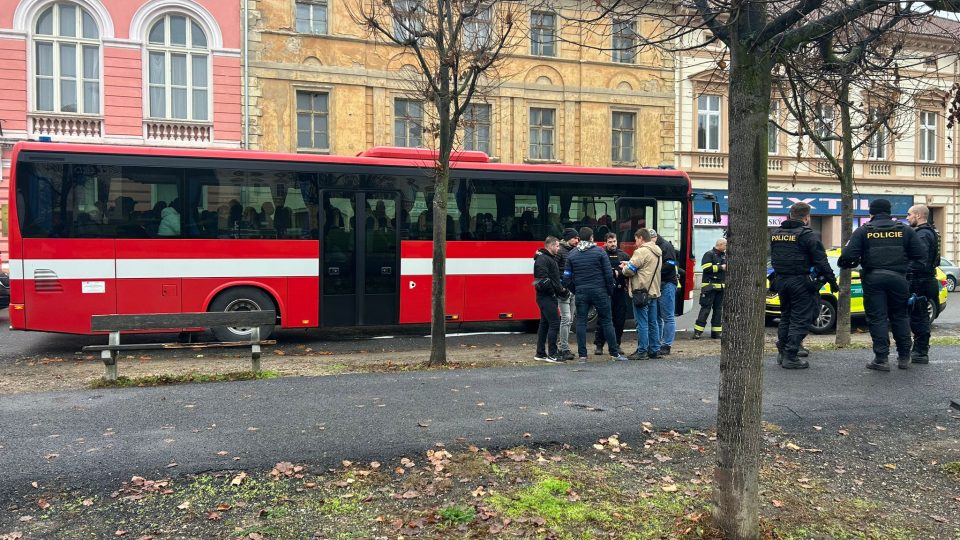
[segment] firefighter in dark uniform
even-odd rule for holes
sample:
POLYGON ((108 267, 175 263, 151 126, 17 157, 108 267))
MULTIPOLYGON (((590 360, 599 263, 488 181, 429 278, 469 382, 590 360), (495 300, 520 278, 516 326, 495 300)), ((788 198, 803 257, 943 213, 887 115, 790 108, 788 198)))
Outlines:
POLYGON ((936 276, 936 270, 940 260, 940 241, 939 234, 929 223, 929 209, 924 205, 914 205, 908 211, 907 220, 926 249, 927 257, 922 261, 911 261, 908 270, 911 296, 916 295, 916 305, 911 306, 910 321, 914 340, 911 361, 916 364, 927 364, 931 329, 931 323, 927 309, 927 303, 938 304, 939 286, 936 276))
POLYGON ((724 287, 726 270, 726 256, 727 240, 723 238, 717 240, 714 247, 703 255, 701 267, 702 271, 701 290, 699 301, 701 308, 694 326, 693 339, 700 339, 704 331, 708 316, 712 310, 711 327, 711 338, 720 339, 722 335, 722 311, 724 287))
POLYGON ((818 292, 822 283, 830 283, 834 290, 839 290, 833 271, 828 262, 824 248, 819 238, 809 226, 811 206, 804 202, 798 202, 791 206, 788 217, 771 235, 771 261, 774 271, 774 285, 780 301, 781 315, 778 330, 778 362, 784 369, 806 369, 810 363, 797 357, 802 343, 809 330, 811 321, 810 316, 814 303, 819 301, 819 295, 811 294, 818 292))
POLYGON ((912 261, 920 263, 926 260, 926 251, 913 229, 901 222, 892 220, 891 214, 891 203, 885 199, 876 199, 870 203, 869 210, 872 220, 855 230, 848 244, 843 247, 838 264, 843 268, 855 268, 858 264, 862 267, 861 274, 863 289, 865 312, 873 344, 874 359, 866 368, 881 371, 889 371, 889 330, 893 333, 898 355, 898 367, 905 370, 909 366, 911 350, 911 336, 908 312, 909 286, 906 276, 908 264, 912 261))

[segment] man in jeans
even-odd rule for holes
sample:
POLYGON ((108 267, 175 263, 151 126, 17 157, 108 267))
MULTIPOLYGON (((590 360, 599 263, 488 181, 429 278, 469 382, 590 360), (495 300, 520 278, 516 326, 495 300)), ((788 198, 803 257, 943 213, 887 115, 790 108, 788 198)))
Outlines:
POLYGON ((604 251, 593 242, 593 230, 585 226, 579 230, 580 241, 575 250, 571 251, 567 260, 564 275, 566 287, 574 291, 576 298, 577 337, 579 361, 584 364, 587 360, 587 344, 586 340, 587 314, 591 305, 596 309, 600 326, 603 330, 613 359, 619 361, 627 360, 618 347, 611 317, 610 297, 615 289, 613 273, 609 260, 604 251))
POLYGON ((660 337, 662 343, 659 351, 660 355, 669 355, 674 341, 676 330, 675 314, 676 306, 675 299, 679 281, 676 253, 675 249, 671 242, 659 236, 656 230, 649 229, 650 235, 662 252, 662 260, 660 290, 660 296, 658 300, 658 313, 660 337))
MULTIPOLYGON (((560 328, 558 334, 559 357, 565 361, 575 359, 574 354, 570 351, 569 336, 573 321, 575 309, 575 296, 568 290, 565 295, 558 296, 558 300, 560 312, 560 328)), ((563 232, 563 237, 556 258, 561 276, 565 274, 567 260, 571 251, 575 251, 580 239, 578 233, 574 228, 566 228, 563 232)))
POLYGON ((628 262, 622 263, 623 273, 629 278, 628 290, 632 299, 640 291, 646 291, 649 299, 645 305, 639 306, 632 300, 636 324, 638 344, 636 351, 627 358, 631 360, 642 360, 660 358, 660 337, 658 319, 658 299, 660 295, 661 265, 661 251, 652 240, 652 236, 648 229, 642 228, 635 232, 636 249, 628 262))

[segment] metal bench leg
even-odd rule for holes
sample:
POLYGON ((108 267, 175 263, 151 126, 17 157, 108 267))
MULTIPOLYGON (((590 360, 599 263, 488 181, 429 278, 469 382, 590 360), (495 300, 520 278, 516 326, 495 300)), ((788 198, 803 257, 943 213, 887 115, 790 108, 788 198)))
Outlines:
POLYGON ((251 358, 252 356, 251 370, 255 373, 259 373, 261 370, 261 359, 260 332, 259 326, 256 326, 251 329, 251 358))
MULTIPOLYGON (((116 381, 118 376, 117 362, 118 354, 118 350, 106 350, 101 352, 101 358, 105 366, 105 371, 104 378, 108 381, 116 381)), ((120 332, 110 332, 108 340, 108 346, 118 346, 120 343, 120 332)))

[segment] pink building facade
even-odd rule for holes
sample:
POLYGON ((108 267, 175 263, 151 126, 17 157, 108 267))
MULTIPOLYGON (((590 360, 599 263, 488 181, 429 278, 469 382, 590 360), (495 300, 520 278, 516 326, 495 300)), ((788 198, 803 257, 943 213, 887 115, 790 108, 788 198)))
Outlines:
POLYGON ((12 147, 17 141, 47 137, 52 141, 131 145, 240 148, 243 136, 240 2, 211 0, 0 0, 0 154, 2 173, 0 180, 0 260, 7 261, 8 182, 12 147))

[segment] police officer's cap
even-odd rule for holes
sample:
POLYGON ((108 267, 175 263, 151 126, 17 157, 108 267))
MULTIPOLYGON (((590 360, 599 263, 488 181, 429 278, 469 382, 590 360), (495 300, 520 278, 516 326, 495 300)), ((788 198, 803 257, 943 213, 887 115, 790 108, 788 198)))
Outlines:
POLYGON ((881 214, 890 214, 892 210, 892 206, 890 201, 886 199, 876 199, 871 201, 869 205, 869 214, 875 216, 881 214))

